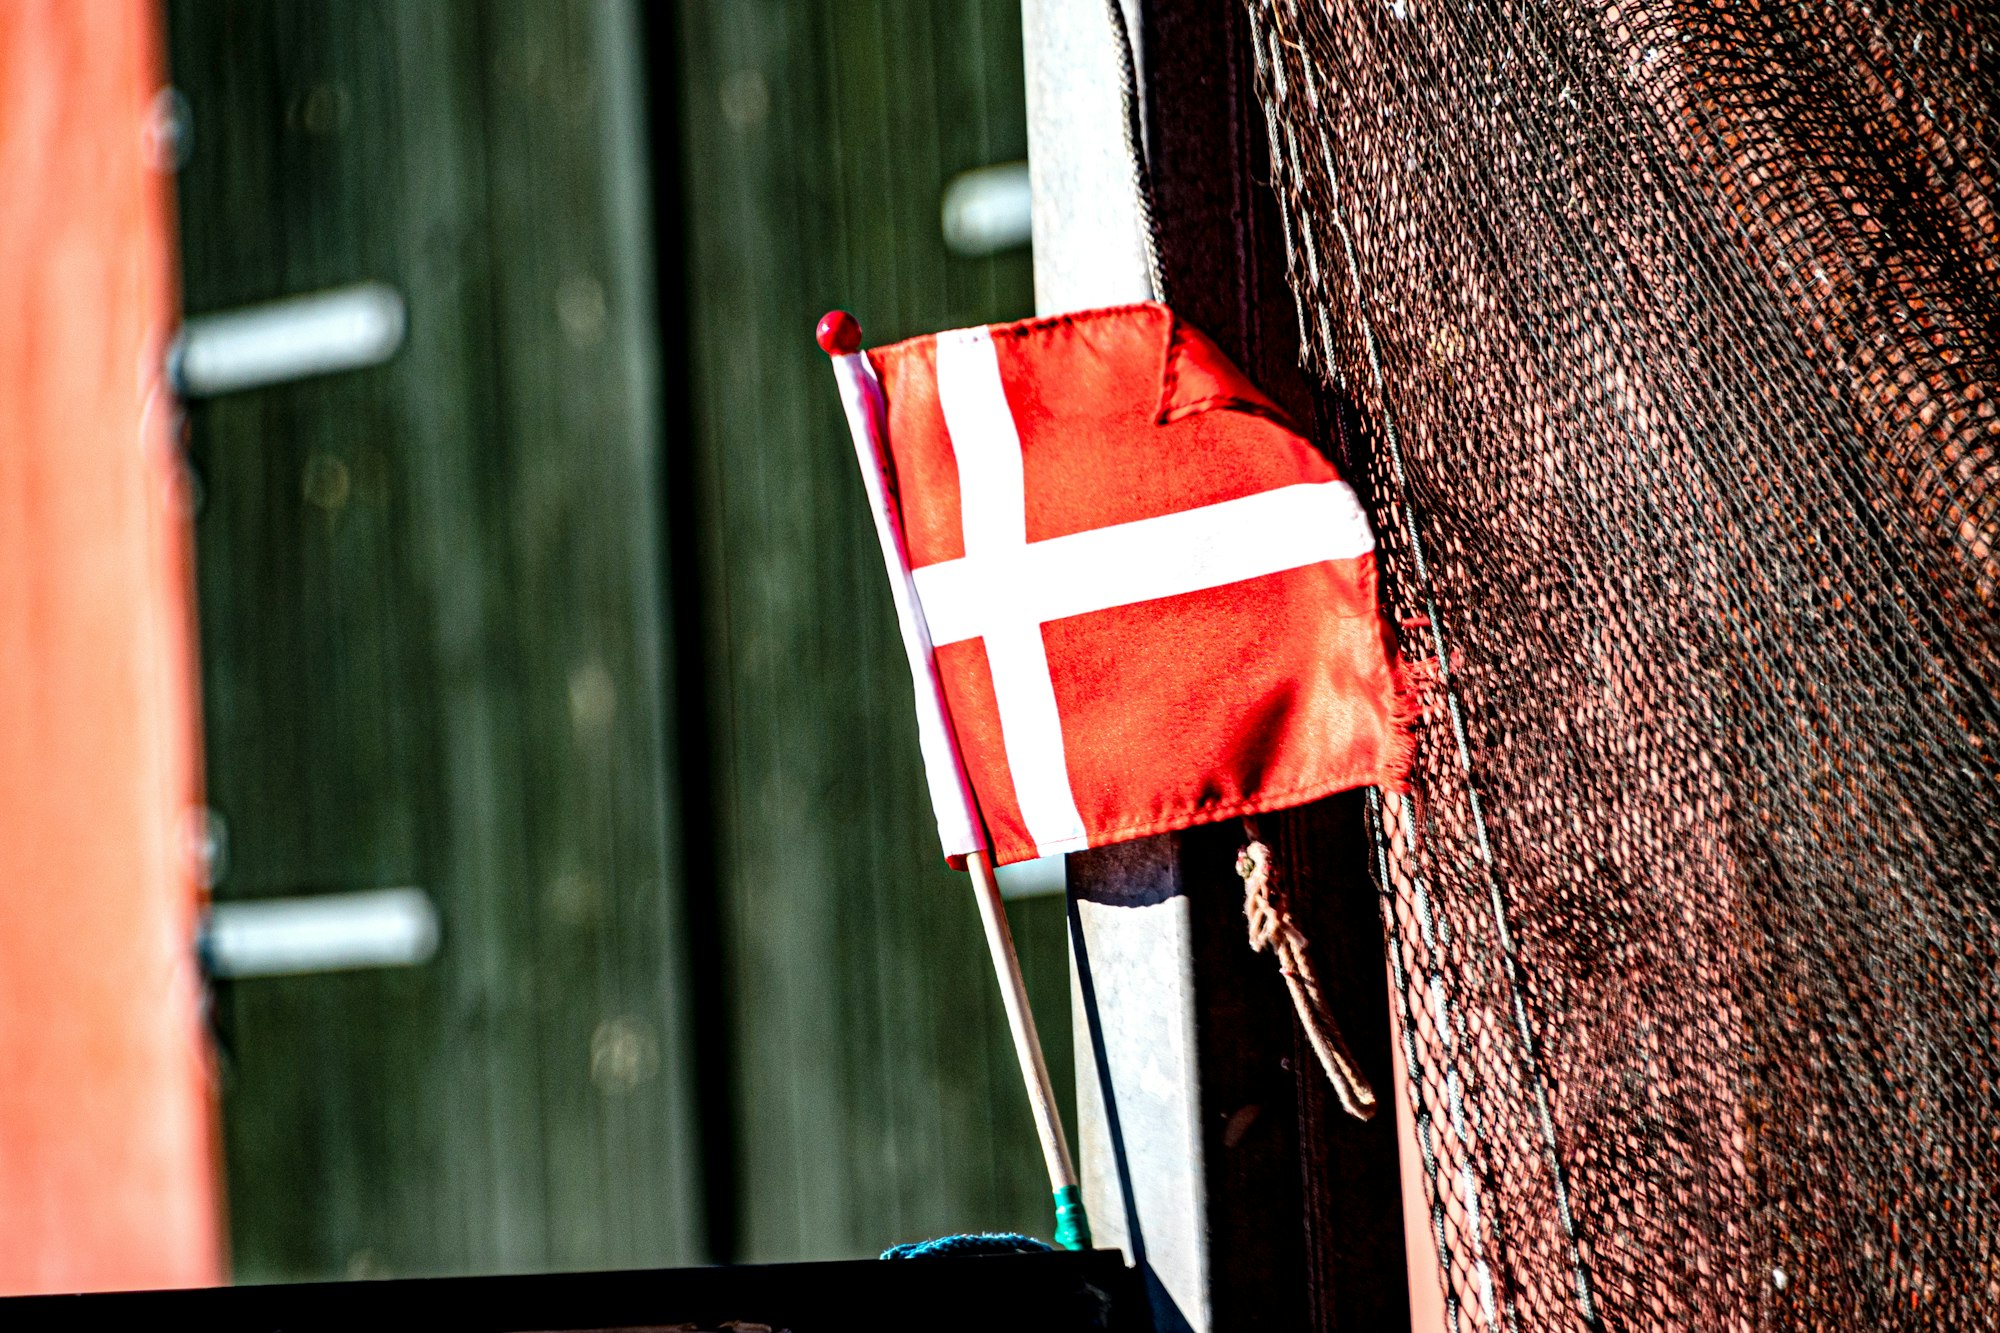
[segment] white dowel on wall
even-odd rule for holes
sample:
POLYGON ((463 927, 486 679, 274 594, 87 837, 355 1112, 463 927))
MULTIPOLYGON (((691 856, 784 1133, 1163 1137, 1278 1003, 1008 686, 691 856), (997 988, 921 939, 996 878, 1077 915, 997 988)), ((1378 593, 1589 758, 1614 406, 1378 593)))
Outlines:
POLYGON ((235 979, 414 965, 428 961, 436 953, 440 932, 438 912, 427 894, 418 888, 400 887, 366 891, 220 903, 211 908, 202 931, 201 948, 207 972, 214 977, 235 979))
POLYGON ((392 357, 402 344, 407 322, 404 300, 394 288, 376 281, 188 318, 169 352, 169 377, 182 396, 200 398, 380 364, 392 357))

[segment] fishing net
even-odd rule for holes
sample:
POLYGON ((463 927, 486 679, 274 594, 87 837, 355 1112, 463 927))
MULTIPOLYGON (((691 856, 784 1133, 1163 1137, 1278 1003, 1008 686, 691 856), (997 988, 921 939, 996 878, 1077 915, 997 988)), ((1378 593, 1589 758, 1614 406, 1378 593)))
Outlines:
POLYGON ((1377 804, 1390 955, 1449 1324, 1458 1329, 1978 1328, 2000 1324, 1999 792, 2000 462, 1995 8, 1971 4, 1780 0, 1251 0, 1251 27, 1306 356, 1355 405, 1349 467, 1370 493, 1390 605, 1422 689, 1424 736, 1411 794, 1377 804))

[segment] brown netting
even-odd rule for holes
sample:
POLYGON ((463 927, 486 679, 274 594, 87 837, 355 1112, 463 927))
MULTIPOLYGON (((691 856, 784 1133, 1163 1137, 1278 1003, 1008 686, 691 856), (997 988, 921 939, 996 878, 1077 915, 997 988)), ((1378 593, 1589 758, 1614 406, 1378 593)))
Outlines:
POLYGON ((1739 0, 1252 0, 1253 32, 1307 355, 1358 407, 1353 466, 1371 493, 1392 613, 1423 685, 1424 735, 1412 796, 1379 803, 1390 944, 1449 1318, 1456 1328, 1974 1328, 2000 1324, 2000 1060, 1997 1055, 2000 706, 2000 462, 1995 8, 1977 5, 1739 0))

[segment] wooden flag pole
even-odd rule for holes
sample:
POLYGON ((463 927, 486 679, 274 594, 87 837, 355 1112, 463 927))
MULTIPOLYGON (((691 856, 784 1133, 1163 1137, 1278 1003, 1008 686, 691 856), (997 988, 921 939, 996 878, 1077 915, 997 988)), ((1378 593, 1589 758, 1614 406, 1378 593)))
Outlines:
POLYGON ((1063 1249, 1078 1250, 1090 1247, 1088 1222, 983 831, 948 714, 923 612, 915 593, 898 517, 884 440, 884 406, 872 366, 862 351, 859 324, 846 312, 834 311, 820 319, 815 339, 832 360, 890 578, 891 592, 913 675, 920 747, 946 853, 963 855, 972 878, 985 935, 1051 1183, 1056 1217, 1055 1240, 1063 1249))
POLYGON ((965 858, 974 886, 984 931, 1054 1195, 1057 1243, 1065 1249, 1089 1248, 1090 1234, 1067 1138, 1058 1109, 997 881, 987 851, 974 851, 965 858))

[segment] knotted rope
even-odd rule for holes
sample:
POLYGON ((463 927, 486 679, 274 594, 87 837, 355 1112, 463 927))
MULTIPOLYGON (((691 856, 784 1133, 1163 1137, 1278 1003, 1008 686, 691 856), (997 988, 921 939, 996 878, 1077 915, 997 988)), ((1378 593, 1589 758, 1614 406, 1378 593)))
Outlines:
POLYGON ((1374 1118, 1377 1097, 1358 1069, 1337 1025, 1325 1003, 1309 957, 1306 938, 1290 915, 1287 899, 1275 869, 1272 851, 1258 836, 1254 823, 1244 820, 1246 836, 1250 839, 1238 853, 1237 872, 1246 886, 1244 907, 1250 945, 1256 953, 1269 949, 1275 954, 1301 1024, 1344 1110, 1363 1121, 1374 1118))

